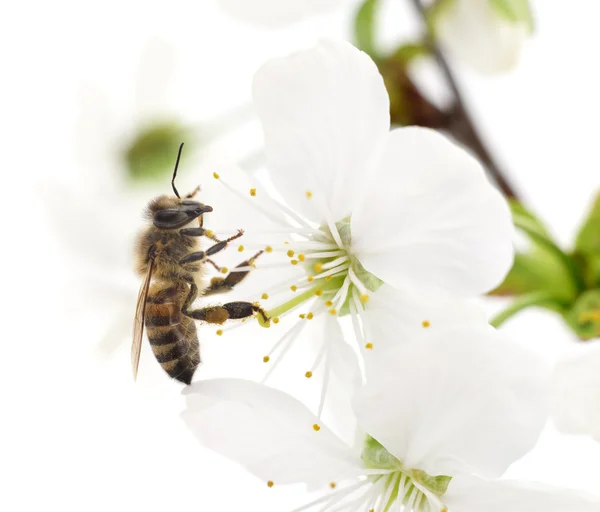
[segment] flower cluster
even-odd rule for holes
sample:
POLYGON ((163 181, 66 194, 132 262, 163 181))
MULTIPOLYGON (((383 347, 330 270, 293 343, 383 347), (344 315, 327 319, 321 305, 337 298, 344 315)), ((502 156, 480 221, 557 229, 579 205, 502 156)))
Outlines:
POLYGON ((549 372, 537 359, 494 331, 472 298, 499 285, 512 264, 512 224, 508 205, 486 179, 483 169, 468 153, 443 136, 421 127, 390 130, 388 97, 379 72, 369 57, 349 44, 323 41, 315 48, 270 61, 256 73, 253 97, 263 126, 269 174, 264 183, 245 191, 236 189, 223 172, 214 177, 239 198, 281 226, 280 232, 268 234, 273 240, 253 270, 260 273, 260 267, 290 270, 278 286, 265 289, 261 300, 270 320, 262 325, 277 330, 289 321, 293 323, 263 361, 269 363, 276 350, 285 353, 293 343, 312 346, 318 356, 305 378, 322 371, 322 398, 315 413, 291 396, 262 384, 236 379, 202 380, 185 389, 185 423, 204 445, 242 464, 268 486, 303 483, 320 496, 293 511, 318 510, 325 512, 452 512, 599 511, 600 498, 500 478, 507 468, 534 447, 550 411, 549 372), (351 396, 352 414, 325 423, 322 416, 331 377, 341 380, 351 396), (306 338, 301 333, 308 322, 323 324, 322 336, 306 338))

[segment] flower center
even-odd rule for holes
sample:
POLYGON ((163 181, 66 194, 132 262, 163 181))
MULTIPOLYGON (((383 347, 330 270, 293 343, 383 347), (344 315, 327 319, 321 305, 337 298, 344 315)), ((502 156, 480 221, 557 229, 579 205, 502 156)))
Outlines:
POLYGON ((352 253, 350 216, 336 223, 333 231, 327 226, 322 226, 305 236, 305 240, 288 243, 289 249, 287 253, 292 265, 302 265, 307 275, 301 286, 291 286, 292 291, 300 293, 294 298, 267 312, 269 318, 276 318, 303 303, 316 297, 320 299, 330 314, 342 316, 350 313, 354 309, 358 312, 369 299, 369 293, 374 292, 383 284, 381 280, 364 269, 357 257, 352 253))
POLYGON ((369 469, 389 471, 385 474, 373 475, 369 477, 373 484, 382 487, 378 497, 376 510, 385 512, 395 504, 399 502, 405 506, 407 510, 412 510, 416 512, 426 511, 447 512, 447 508, 443 503, 441 499, 445 493, 452 477, 442 475, 438 476, 431 476, 422 470, 405 468, 402 462, 392 455, 376 440, 370 436, 366 436, 361 457, 369 469))

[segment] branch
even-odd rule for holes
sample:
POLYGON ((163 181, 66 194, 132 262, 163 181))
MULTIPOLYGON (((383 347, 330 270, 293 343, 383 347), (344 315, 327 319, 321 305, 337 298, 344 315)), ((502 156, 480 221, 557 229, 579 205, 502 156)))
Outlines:
POLYGON ((520 201, 519 196, 506 177, 481 138, 467 110, 465 101, 453 72, 436 42, 429 28, 426 9, 421 0, 411 0, 425 26, 427 33, 427 42, 453 94, 455 102, 455 113, 456 121, 450 127, 451 133, 458 139, 470 147, 478 156, 490 173, 505 196, 520 201))

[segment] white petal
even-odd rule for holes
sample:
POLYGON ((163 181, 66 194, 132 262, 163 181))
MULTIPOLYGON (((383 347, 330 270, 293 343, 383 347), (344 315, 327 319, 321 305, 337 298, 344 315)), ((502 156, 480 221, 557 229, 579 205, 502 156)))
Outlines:
POLYGON ((501 481, 486 481, 482 479, 471 477, 458 477, 451 481, 446 494, 443 499, 450 512, 555 512, 600 512, 600 497, 577 491, 557 488, 531 482, 501 481))
POLYGON ((186 424, 198 439, 209 448, 236 461, 265 482, 272 481, 277 484, 305 483, 311 486, 326 485, 340 476, 351 474, 361 467, 361 461, 353 455, 352 450, 321 424, 307 408, 294 398, 284 393, 254 382, 235 379, 214 379, 195 383, 184 391, 187 407, 182 416, 186 424), (314 424, 320 424, 320 431, 313 430, 314 424))
POLYGON ((440 16, 437 25, 437 35, 447 49, 457 58, 476 71, 486 74, 505 72, 515 67, 518 61, 522 47, 529 35, 530 30, 525 23, 509 23, 495 13, 490 0, 455 0, 447 12, 440 16))
POLYGON ((220 0, 222 8, 231 16, 237 19, 266 27, 279 27, 299 20, 307 16, 319 14, 333 8, 342 2, 339 0, 220 0))
POLYGON ((512 265, 513 252, 512 239, 514 231, 508 206, 498 191, 487 181, 482 167, 471 155, 435 131, 422 128, 411 127, 396 129, 390 133, 379 167, 374 176, 375 180, 370 186, 364 185, 367 190, 365 201, 352 217, 352 249, 367 270, 394 287, 410 286, 411 288, 435 293, 444 292, 456 295, 474 295, 488 291, 500 283, 512 265))
POLYGON ((529 451, 534 445, 547 418, 548 401, 547 397, 548 375, 537 359, 504 338, 492 328, 461 327, 441 331, 425 330, 410 343, 400 344, 378 356, 379 362, 372 362, 374 370, 369 373, 367 385, 356 395, 355 407, 359 428, 373 436, 408 467, 422 469, 431 475, 452 475, 474 472, 487 477, 499 476, 513 462, 529 451))
POLYGON ((554 374, 554 403, 553 412, 554 420, 558 428, 567 433, 590 435, 600 442, 600 344, 590 342, 589 346, 580 347, 577 354, 563 360, 557 364, 554 374))
POLYGON ((350 214, 357 197, 362 195, 362 180, 376 151, 389 129, 389 101, 383 81, 375 65, 367 55, 345 42, 323 41, 314 48, 268 62, 256 73, 253 90, 254 99, 263 127, 269 168, 273 182, 289 204, 312 220, 320 222, 325 221, 321 204, 325 204, 335 222, 350 214), (307 191, 313 192, 313 198, 307 199, 307 191))
MULTIPOLYGON (((380 289, 370 295, 365 310, 361 315, 367 335, 366 341, 372 344, 373 352, 387 349, 398 343, 410 341, 413 334, 426 329, 437 331, 474 323, 483 326, 489 325, 485 311, 476 300, 466 300, 450 299, 438 296, 428 296, 417 292, 413 293, 396 289, 384 284, 380 289)), ((367 352, 364 357, 368 363, 371 352, 367 352)))

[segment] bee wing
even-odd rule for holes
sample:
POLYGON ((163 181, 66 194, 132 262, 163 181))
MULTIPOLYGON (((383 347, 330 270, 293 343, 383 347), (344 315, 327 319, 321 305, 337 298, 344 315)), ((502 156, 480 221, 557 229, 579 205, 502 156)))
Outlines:
POLYGON ((133 328, 133 337, 131 351, 131 361, 134 380, 137 378, 138 369, 141 351, 142 341, 144 326, 146 303, 154 265, 154 259, 150 258, 148 265, 148 269, 138 295, 133 328))

